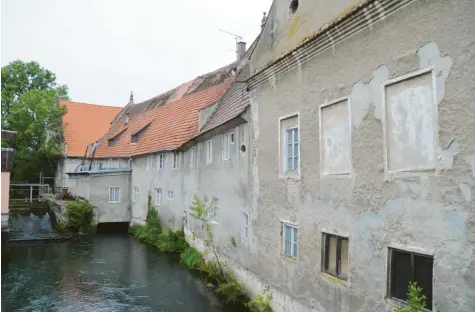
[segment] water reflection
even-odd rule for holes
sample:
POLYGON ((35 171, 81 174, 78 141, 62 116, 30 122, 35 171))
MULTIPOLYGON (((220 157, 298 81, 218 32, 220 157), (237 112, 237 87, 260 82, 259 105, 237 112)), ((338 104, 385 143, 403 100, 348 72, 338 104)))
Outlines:
POLYGON ((126 234, 120 235, 97 235, 60 243, 51 243, 32 246, 12 246, 8 271, 2 275, 2 311, 175 311, 180 312, 197 311, 244 311, 243 307, 224 307, 212 291, 207 288, 202 277, 193 275, 179 263, 177 257, 162 253, 153 247, 140 244, 126 234))

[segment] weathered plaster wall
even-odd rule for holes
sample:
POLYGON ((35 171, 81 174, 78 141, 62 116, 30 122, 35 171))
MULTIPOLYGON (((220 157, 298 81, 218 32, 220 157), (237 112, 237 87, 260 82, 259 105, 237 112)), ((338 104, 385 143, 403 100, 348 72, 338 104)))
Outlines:
POLYGON ((181 183, 181 176, 183 156, 180 152, 180 165, 178 169, 172 169, 173 156, 171 152, 164 152, 165 156, 165 168, 161 171, 158 167, 158 161, 157 154, 152 154, 155 158, 155 165, 153 169, 147 167, 147 156, 143 156, 134 158, 133 165, 131 190, 132 208, 132 218, 131 222, 134 224, 144 224, 147 216, 148 195, 150 191, 152 198, 152 203, 155 204, 155 189, 162 188, 162 204, 157 206, 161 217, 162 226, 174 229, 180 228, 181 224, 181 218, 182 214, 177 213, 183 210, 180 200, 182 192, 181 183), (134 185, 139 188, 139 199, 133 202, 134 197, 133 190, 134 185), (167 199, 167 193, 170 189, 174 192, 174 196, 173 200, 167 199))
POLYGON ((300 1, 297 9, 294 14, 289 14, 289 5, 292 0, 274 0, 268 18, 267 22, 259 43, 252 57, 252 69, 259 69, 280 56, 286 53, 312 35, 325 25, 334 19, 339 17, 362 1, 348 0, 316 1, 300 1))
POLYGON ((90 201, 91 204, 95 206, 95 215, 98 223, 113 222, 131 222, 131 188, 130 184, 131 176, 131 172, 116 172, 118 173, 80 174, 70 175, 70 180, 76 183, 70 188, 70 192, 75 196, 80 196, 90 201), (120 187, 120 202, 114 203, 109 202, 109 187, 120 187))
MULTIPOLYGON (((251 92, 252 123, 253 127, 252 176, 253 186, 252 227, 259 249, 250 270, 258 273, 261 281, 267 281, 279 292, 287 293, 294 303, 302 303, 317 312, 358 311, 393 311, 394 302, 387 298, 387 254, 390 246, 434 255, 434 272, 433 293, 435 310, 470 312, 475 305, 475 205, 474 199, 475 119, 473 79, 475 72, 475 8, 470 0, 436 1, 419 0, 319 55, 290 72, 260 86, 251 92), (383 94, 381 84, 391 79, 430 67, 435 71, 435 99, 433 108, 437 110, 436 172, 419 172, 405 177, 386 175, 385 170, 385 150, 383 136, 383 94), (321 178, 319 134, 319 104, 349 96, 351 117, 351 178, 321 178), (299 111, 301 130, 301 179, 279 179, 278 146, 277 134, 279 117, 299 111), (321 231, 349 236, 349 274, 347 282, 338 281, 321 273, 321 231), (281 257, 281 218, 298 223, 300 252, 297 261, 287 261, 281 257)), ((276 311, 300 311, 289 304, 285 308, 274 300, 276 311)))
POLYGON ((92 204, 96 206, 96 217, 98 223, 115 222, 130 222, 131 188, 130 184, 131 176, 131 172, 122 172, 118 173, 96 174, 90 175, 89 184, 89 198, 92 204), (120 202, 114 203, 109 202, 109 187, 120 187, 120 202))
MULTIPOLYGON (((202 137, 203 141, 211 138, 213 149, 213 163, 206 165, 204 142, 201 147, 196 146, 195 150, 201 152, 197 158, 198 162, 194 167, 190 167, 188 157, 185 162, 183 181, 183 189, 186 193, 188 198, 183 198, 184 208, 186 203, 191 204, 193 200, 193 195, 197 195, 202 199, 206 196, 210 201, 214 197, 218 199, 218 223, 212 225, 214 235, 222 253, 232 258, 235 262, 248 264, 251 245, 248 238, 243 238, 243 212, 250 214, 249 164, 249 124, 245 123, 233 128, 224 130, 211 137, 202 137), (234 132, 234 142, 231 146, 229 160, 222 160, 223 133, 234 132), (246 152, 241 152, 240 148, 243 143, 246 147, 246 152), (233 236, 236 242, 236 248, 232 245, 231 240, 233 236)), ((201 227, 198 221, 189 216, 188 228, 197 235, 201 237, 201 227)))

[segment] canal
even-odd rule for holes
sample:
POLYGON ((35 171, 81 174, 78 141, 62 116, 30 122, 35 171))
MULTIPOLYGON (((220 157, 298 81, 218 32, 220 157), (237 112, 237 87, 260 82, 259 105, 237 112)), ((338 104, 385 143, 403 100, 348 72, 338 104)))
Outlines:
MULTIPOLYGON (((11 244, 9 262, 2 268, 1 285, 1 301, 2 311, 174 311, 179 312, 246 311, 243 307, 227 305, 208 288, 204 277, 192 273, 179 263, 179 259, 177 255, 163 253, 154 247, 139 243, 127 234, 97 234, 61 242, 53 242, 28 245, 24 244, 11 244)), ((40 222, 44 226, 46 216, 40 217, 31 215, 29 220, 25 215, 23 221, 13 220, 17 225, 23 223, 27 226, 33 226, 29 223, 40 222)))

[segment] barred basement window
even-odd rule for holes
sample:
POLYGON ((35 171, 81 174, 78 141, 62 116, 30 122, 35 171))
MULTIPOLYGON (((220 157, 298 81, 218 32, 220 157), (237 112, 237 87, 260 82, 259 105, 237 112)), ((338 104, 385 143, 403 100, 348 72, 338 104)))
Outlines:
POLYGON ((432 310, 433 268, 433 257, 428 255, 419 254, 411 252, 390 248, 389 247, 388 284, 388 297, 405 301, 406 302, 409 282, 413 281, 417 282, 417 285, 422 288, 422 294, 426 296, 426 309, 432 310))
POLYGON ((324 241, 324 250, 323 248, 324 256, 324 261, 323 270, 328 274, 332 275, 341 279, 346 280, 348 273, 348 238, 325 233, 323 233, 324 241))

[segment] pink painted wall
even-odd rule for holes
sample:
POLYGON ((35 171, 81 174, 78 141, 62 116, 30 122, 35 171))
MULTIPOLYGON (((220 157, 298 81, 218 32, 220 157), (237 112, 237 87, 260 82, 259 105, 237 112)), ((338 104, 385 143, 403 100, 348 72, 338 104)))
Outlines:
POLYGON ((1 172, 1 213, 8 213, 9 211, 9 192, 10 176, 10 172, 1 172))

